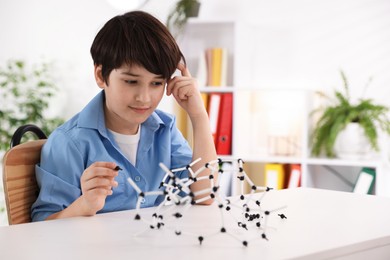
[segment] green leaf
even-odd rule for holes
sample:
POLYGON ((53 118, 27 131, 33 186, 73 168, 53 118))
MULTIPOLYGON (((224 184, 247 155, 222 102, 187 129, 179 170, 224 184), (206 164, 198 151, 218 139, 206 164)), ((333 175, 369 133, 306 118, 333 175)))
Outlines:
POLYGON ((56 127, 65 121, 61 118, 45 118, 45 112, 49 107, 49 99, 56 94, 57 88, 52 77, 51 68, 52 65, 44 62, 31 66, 27 66, 25 61, 20 60, 8 60, 4 67, 0 65, 0 74, 1 96, 7 99, 6 103, 2 105, 0 112, 0 150, 8 150, 12 135, 18 127, 24 124, 35 124, 43 129, 48 136, 56 127))
MULTIPOLYGON (((333 150, 338 134, 350 123, 355 122, 360 124, 364 130, 364 132, 368 139, 372 148, 377 151, 379 150, 378 141, 378 129, 383 130, 386 134, 390 135, 390 122, 388 116, 389 108, 382 105, 376 104, 370 99, 360 99, 358 104, 352 106, 349 99, 349 87, 347 79, 343 71, 341 71, 341 75, 345 94, 339 91, 334 91, 333 104, 324 108, 316 109, 312 111, 311 116, 322 112, 310 136, 311 146, 311 151, 314 156, 320 156, 322 153, 329 157, 334 157, 335 155, 333 150)), ((327 95, 321 95, 325 97, 329 99, 327 95)))

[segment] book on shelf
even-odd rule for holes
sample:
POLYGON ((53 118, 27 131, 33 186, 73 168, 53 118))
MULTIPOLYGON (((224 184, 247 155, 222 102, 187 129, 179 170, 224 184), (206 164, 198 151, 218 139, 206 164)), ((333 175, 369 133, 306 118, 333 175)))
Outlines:
POLYGON ((204 106, 206 110, 207 111, 208 111, 209 95, 208 93, 202 92, 201 95, 204 106))
POLYGON ((211 51, 211 72, 212 74, 211 79, 210 86, 221 86, 221 75, 222 55, 222 49, 220 48, 213 48, 211 51))
POLYGON ((375 177, 376 174, 375 169, 366 167, 362 168, 359 174, 353 190, 354 193, 365 194, 372 194, 374 185, 375 177))
POLYGON ((221 59, 221 63, 220 80, 220 85, 223 86, 227 86, 228 84, 227 80, 228 76, 227 74, 228 72, 228 51, 226 48, 222 48, 221 59))
POLYGON ((301 186, 301 177, 302 173, 300 164, 268 163, 265 166, 265 186, 276 189, 295 188, 301 186))
POLYGON ((265 166, 265 186, 278 190, 285 188, 285 176, 286 174, 284 165, 279 163, 267 163, 265 166))
POLYGON ((201 52, 198 59, 198 66, 196 74, 196 78, 200 87, 201 85, 202 87, 207 85, 208 81, 207 76, 208 78, 207 66, 206 57, 206 53, 202 52, 201 52))
MULTIPOLYGON (((214 47, 213 48, 209 48, 205 50, 205 55, 206 67, 205 71, 207 72, 207 79, 206 84, 209 86, 227 86, 227 75, 228 57, 228 53, 226 48, 214 47)), ((199 62, 204 62, 203 59, 200 59, 199 62)))
POLYGON ((301 165, 299 164, 293 164, 289 165, 289 170, 288 183, 287 188, 293 188, 300 187, 301 185, 301 165))
POLYGON ((212 68, 213 64, 212 57, 212 49, 210 48, 205 50, 205 57, 206 65, 205 69, 206 73, 206 86, 211 86, 213 80, 212 77, 213 72, 212 68))

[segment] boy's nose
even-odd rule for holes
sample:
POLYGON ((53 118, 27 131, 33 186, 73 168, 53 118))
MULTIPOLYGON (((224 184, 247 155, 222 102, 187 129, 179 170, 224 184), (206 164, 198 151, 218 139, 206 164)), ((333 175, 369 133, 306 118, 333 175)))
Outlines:
POLYGON ((150 93, 148 87, 144 87, 144 86, 140 88, 139 89, 136 94, 136 99, 137 101, 145 103, 150 101, 150 93))

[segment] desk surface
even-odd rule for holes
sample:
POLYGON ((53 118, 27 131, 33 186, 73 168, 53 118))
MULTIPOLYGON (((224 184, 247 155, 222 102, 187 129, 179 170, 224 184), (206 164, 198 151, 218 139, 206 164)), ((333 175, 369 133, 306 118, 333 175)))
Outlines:
MULTIPOLYGON (((269 218, 267 234, 269 240, 257 239, 245 247, 231 236, 222 233, 208 239, 200 246, 195 237, 183 235, 176 236, 172 230, 166 229, 148 231, 138 236, 133 235, 145 229, 145 223, 134 220, 135 210, 101 214, 91 217, 82 217, 18 225, 0 228, 0 259, 139 259, 171 259, 180 257, 186 259, 320 259, 336 258, 341 259, 390 259, 390 198, 314 189, 299 188, 268 192, 262 201, 264 209, 287 205, 282 211, 288 219, 281 219, 277 216, 269 218)), ((215 204, 210 206, 193 206, 185 214, 180 224, 183 231, 187 230, 200 233, 221 229, 221 219, 219 209, 215 204)), ((142 215, 153 212, 153 208, 141 210, 142 215)), ((237 229, 237 225, 225 223, 230 228, 237 229)))

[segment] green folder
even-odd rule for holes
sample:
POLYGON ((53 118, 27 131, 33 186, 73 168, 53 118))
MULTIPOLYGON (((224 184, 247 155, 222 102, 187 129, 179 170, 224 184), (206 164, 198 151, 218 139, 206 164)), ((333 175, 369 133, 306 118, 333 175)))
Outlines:
POLYGON ((355 193, 366 194, 372 194, 374 186, 376 172, 375 174, 375 169, 373 168, 364 167, 360 172, 354 186, 353 192, 355 193))

